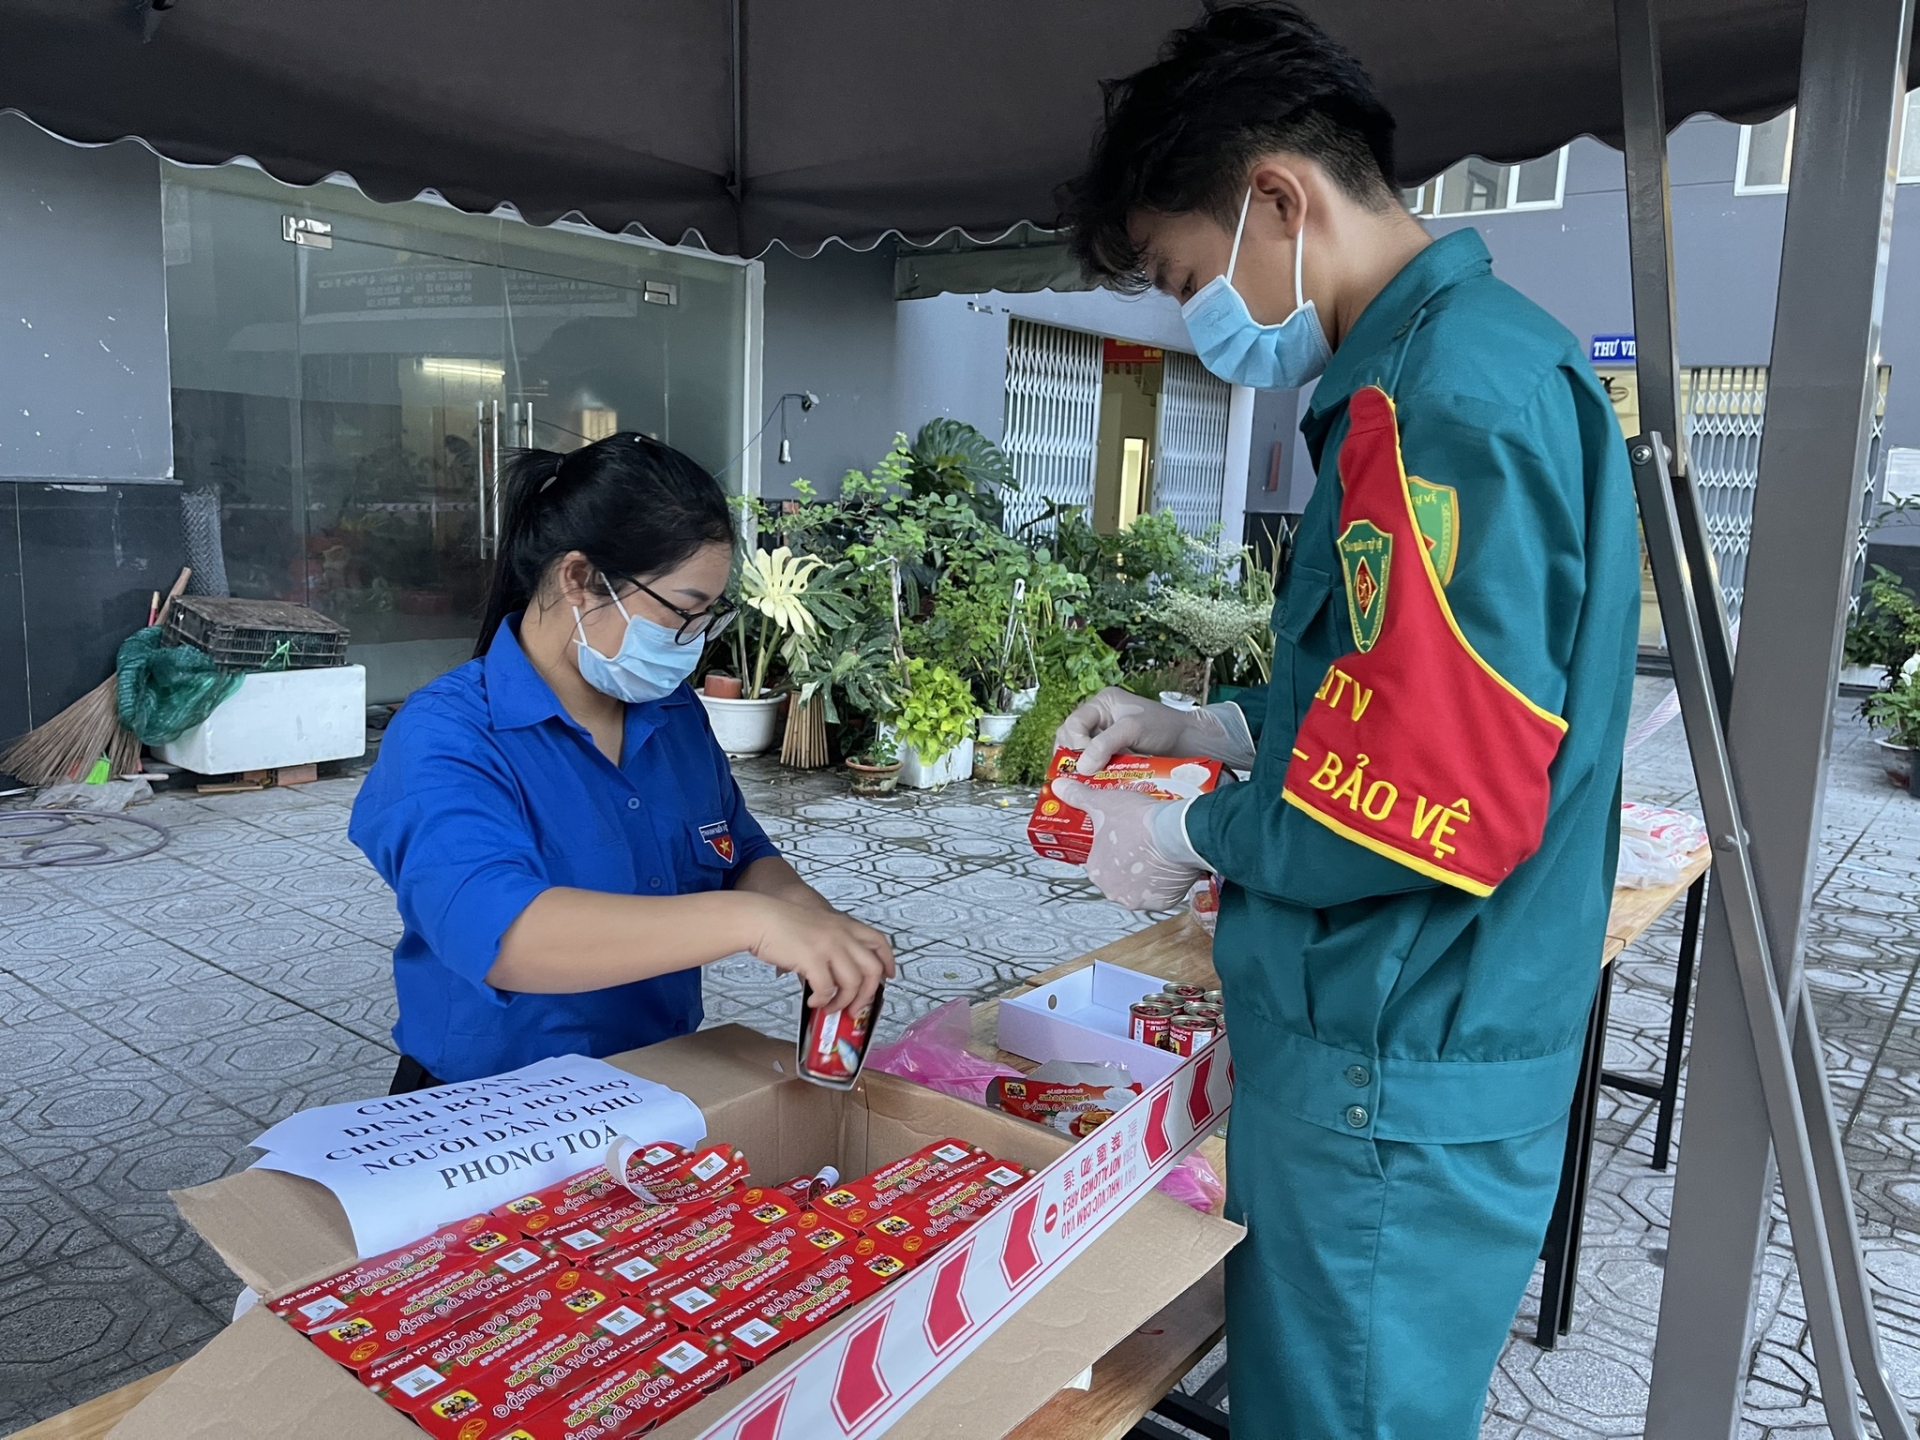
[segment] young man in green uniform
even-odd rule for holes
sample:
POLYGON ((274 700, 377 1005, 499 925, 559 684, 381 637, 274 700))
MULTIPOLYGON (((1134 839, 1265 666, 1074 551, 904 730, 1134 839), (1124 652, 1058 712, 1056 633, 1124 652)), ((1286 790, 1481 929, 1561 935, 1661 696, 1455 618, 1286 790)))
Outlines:
POLYGON ((1266 693, 1184 713, 1111 689, 1082 705, 1059 735, 1092 768, 1117 751, 1216 756, 1252 777, 1187 803, 1065 787, 1096 819, 1090 878, 1122 905, 1168 910, 1210 869, 1225 882, 1215 946, 1236 1070, 1227 1206, 1250 1232, 1228 1261, 1232 1423, 1236 1440, 1468 1440, 1478 1432, 1487 1385, 1541 1246, 1561 1166, 1567 1119, 1608 916, 1639 611, 1637 532, 1626 454, 1611 408, 1572 334, 1492 274, 1487 251, 1471 229, 1433 241, 1402 206, 1392 178, 1391 122, 1356 62, 1295 11, 1275 4, 1221 7, 1170 40, 1157 64, 1114 86, 1087 173, 1068 190, 1068 222, 1086 268, 1112 283, 1157 286, 1181 301, 1200 357, 1225 379, 1272 389, 1316 383, 1302 427, 1318 476, 1273 618, 1276 658, 1266 693))

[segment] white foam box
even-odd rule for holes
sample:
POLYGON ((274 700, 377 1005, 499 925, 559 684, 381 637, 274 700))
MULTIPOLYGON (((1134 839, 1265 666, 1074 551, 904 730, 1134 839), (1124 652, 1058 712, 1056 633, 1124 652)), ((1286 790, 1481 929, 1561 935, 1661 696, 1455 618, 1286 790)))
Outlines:
POLYGON ((165 762, 203 775, 219 775, 353 758, 365 753, 366 670, 360 665, 248 673, 237 690, 201 723, 153 750, 165 762))
POLYGON ((1130 1039, 1130 1006, 1148 993, 1162 990, 1161 978, 1097 960, 1091 965, 1034 990, 1000 999, 998 1010, 998 1042, 1000 1049, 1043 1063, 1054 1060, 1110 1063, 1126 1067, 1133 1081, 1150 1086, 1182 1065, 1182 1056, 1130 1039))

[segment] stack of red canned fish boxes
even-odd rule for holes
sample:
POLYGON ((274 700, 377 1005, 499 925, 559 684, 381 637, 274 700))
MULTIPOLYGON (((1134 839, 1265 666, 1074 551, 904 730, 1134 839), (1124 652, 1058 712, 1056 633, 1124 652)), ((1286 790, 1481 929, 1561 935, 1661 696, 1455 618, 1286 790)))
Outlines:
POLYGON ((648 1146, 626 1164, 633 1189, 599 1166, 274 1300, 269 1307, 437 1440, 612 1440, 644 1433, 863 1300, 1002 1204, 1033 1172, 950 1138, 840 1186, 825 1172, 771 1187, 747 1186, 747 1159, 731 1147, 648 1146))

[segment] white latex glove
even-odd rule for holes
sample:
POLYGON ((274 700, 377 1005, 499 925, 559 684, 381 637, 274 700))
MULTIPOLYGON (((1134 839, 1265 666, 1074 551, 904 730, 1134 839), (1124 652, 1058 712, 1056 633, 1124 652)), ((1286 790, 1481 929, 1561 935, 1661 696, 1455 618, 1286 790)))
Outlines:
POLYGON ((1171 855, 1155 840, 1155 817, 1173 802, 1160 801, 1134 791, 1101 789, 1064 777, 1052 782, 1053 792, 1065 803, 1088 813, 1095 833, 1086 867, 1089 879, 1112 901, 1130 910, 1158 911, 1173 909, 1183 903, 1194 882, 1209 873, 1205 867, 1171 855))
POLYGON ((1076 768, 1088 774, 1103 768, 1116 753, 1168 756, 1202 756, 1223 761, 1238 769, 1249 768, 1253 762, 1253 746, 1247 724, 1235 705, 1225 704, 1199 709, 1176 709, 1118 687, 1107 687, 1081 704, 1065 720, 1055 735, 1056 746, 1082 752, 1076 768))

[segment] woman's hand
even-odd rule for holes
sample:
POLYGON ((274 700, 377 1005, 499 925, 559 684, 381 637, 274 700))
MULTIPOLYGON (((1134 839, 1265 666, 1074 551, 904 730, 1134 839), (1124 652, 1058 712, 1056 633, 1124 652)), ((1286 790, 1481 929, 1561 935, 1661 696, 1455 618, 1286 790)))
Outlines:
POLYGON ((895 975, 894 953, 886 936, 838 911, 761 894, 741 894, 740 898, 754 903, 758 938, 747 947, 753 955, 781 970, 800 975, 807 984, 810 1006, 831 1011, 868 1005, 883 979, 895 975))

